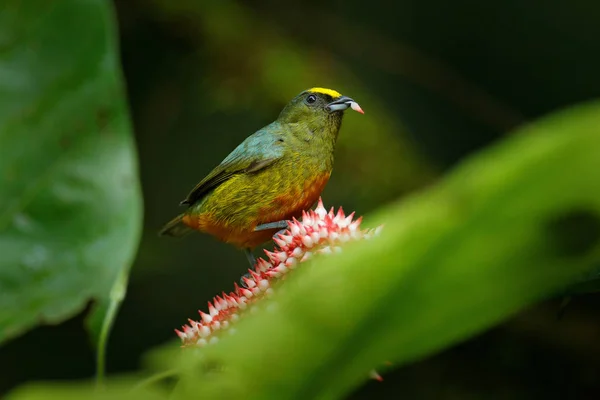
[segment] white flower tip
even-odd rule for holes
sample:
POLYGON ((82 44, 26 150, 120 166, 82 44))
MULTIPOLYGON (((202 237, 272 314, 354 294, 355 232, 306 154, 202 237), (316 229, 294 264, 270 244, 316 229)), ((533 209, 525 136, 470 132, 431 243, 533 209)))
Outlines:
POLYGON ((381 375, 375 370, 371 370, 369 373, 369 377, 372 379, 376 380, 380 382, 384 380, 383 379, 381 375))
POLYGON ((319 198, 318 204, 315 210, 313 211, 321 218, 323 218, 327 213, 322 201, 322 198, 319 198))
POLYGON ((274 240, 275 244, 281 248, 285 247, 287 244, 281 237, 281 235, 278 235, 278 237, 273 236, 273 242, 274 240))
POLYGON ((299 234, 300 230, 298 224, 293 224, 289 229, 292 236, 297 236, 299 234))
POLYGON ((304 251, 301 247, 297 247, 291 252, 291 256, 295 258, 299 258, 303 255, 304 251))
POLYGON ((307 235, 306 235, 302 237, 302 241, 303 245, 307 248, 311 248, 313 245, 313 241, 311 237, 307 235))
POLYGON ((289 257, 285 262, 285 264, 286 266, 291 268, 295 267, 297 263, 297 259, 294 257, 289 257))
POLYGON ((211 330, 208 326, 204 326, 204 325, 200 327, 198 331, 200 337, 204 338, 209 336, 211 334, 211 330))
POLYGON ((280 238, 286 242, 286 244, 291 244, 293 240, 293 236, 289 235, 280 234, 280 238))
POLYGON ((209 315, 201 311, 199 311, 199 313, 201 317, 204 324, 210 324, 212 321, 212 317, 209 315))
POLYGON ((280 263, 277 267, 273 268, 273 270, 280 274, 283 274, 287 272, 288 270, 284 263, 280 263))
POLYGON ((212 317, 216 316, 218 314, 218 310, 213 305, 211 302, 208 302, 208 307, 209 315, 212 317))
POLYGON ((266 279, 261 279, 259 282, 259 286, 261 290, 265 290, 270 287, 270 284, 268 280, 266 279))

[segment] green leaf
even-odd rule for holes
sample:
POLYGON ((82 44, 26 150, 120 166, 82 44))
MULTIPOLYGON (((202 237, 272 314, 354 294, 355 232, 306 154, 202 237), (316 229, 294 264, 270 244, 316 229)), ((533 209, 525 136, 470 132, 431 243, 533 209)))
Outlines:
POLYGON ((557 293, 600 262, 600 234, 594 227, 600 225, 600 156, 600 102, 565 111, 518 131, 507 140, 467 161, 435 187, 381 211, 369 224, 386 223, 380 237, 345 248, 342 254, 320 258, 297 271, 278 288, 272 300, 239 322, 234 335, 222 335, 219 343, 187 354, 193 361, 176 390, 179 397, 190 398, 199 393, 207 398, 282 399, 326 399, 339 398, 367 379, 370 369, 382 367, 387 360, 397 366, 421 358, 480 332, 530 304, 557 293))
POLYGON ((122 274, 126 275, 136 250, 141 230, 142 206, 135 151, 119 68, 113 19, 109 2, 101 0, 27 1, 8 0, 3 2, 0 18, 0 194, 0 338, 0 342, 16 336, 40 323, 57 323, 82 310, 91 298, 108 303, 113 285, 123 285, 122 274))

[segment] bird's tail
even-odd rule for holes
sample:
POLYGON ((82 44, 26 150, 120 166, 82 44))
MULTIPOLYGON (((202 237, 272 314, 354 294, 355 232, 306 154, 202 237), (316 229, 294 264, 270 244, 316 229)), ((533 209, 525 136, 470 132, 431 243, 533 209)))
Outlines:
POLYGON ((160 230, 159 235, 160 236, 182 237, 185 236, 194 230, 188 226, 182 221, 184 214, 181 214, 176 217, 170 221, 160 230))

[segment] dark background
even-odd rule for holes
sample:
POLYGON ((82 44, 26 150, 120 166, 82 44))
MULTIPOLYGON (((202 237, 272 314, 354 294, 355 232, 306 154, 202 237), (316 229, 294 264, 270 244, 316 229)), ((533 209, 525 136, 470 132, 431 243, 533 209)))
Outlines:
MULTIPOLYGON (((174 338, 173 329, 181 325, 218 292, 230 289, 246 267, 243 253, 200 234, 180 242, 156 237, 156 230, 179 211, 177 205, 191 187, 248 135, 274 119, 285 103, 302 90, 314 86, 331 87, 357 100, 367 114, 346 116, 340 137, 334 173, 324 195, 325 203, 364 214, 393 199, 430 184, 461 159, 508 134, 510 130, 534 118, 600 94, 600 2, 589 0, 422 1, 406 0, 388 4, 360 1, 307 1, 285 4, 275 1, 116 0, 123 67, 138 147, 145 205, 144 235, 132 273, 128 295, 119 315, 108 349, 108 366, 111 373, 138 368, 144 351, 174 338)), ((351 398, 470 399, 597 398, 600 391, 600 298, 596 294, 576 297, 561 320, 556 320, 559 298, 537 305, 478 337, 423 361, 386 373, 384 383, 370 382, 351 398)), ((81 315, 59 326, 38 328, 0 348, 0 360, 11 367, 0 375, 0 393, 28 379, 66 379, 92 376, 95 360, 83 329, 81 315)))

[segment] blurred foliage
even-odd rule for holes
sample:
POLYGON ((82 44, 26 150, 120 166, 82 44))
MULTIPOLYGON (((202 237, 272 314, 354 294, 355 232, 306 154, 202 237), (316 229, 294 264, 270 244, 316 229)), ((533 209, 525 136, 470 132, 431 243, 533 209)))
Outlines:
MULTIPOLYGON (((531 119, 600 95, 600 55, 597 51, 599 3, 585 0, 477 2, 471 0, 387 3, 347 1, 279 3, 271 0, 233 1, 116 0, 122 59, 139 153, 145 205, 144 234, 126 298, 108 350, 110 372, 138 369, 141 354, 157 344, 175 340, 172 331, 216 293, 235 282, 246 266, 242 253, 201 234, 180 243, 156 238, 156 229, 177 210, 177 204, 192 186, 246 136, 272 120, 291 97, 309 86, 330 86, 358 100, 367 115, 347 115, 337 148, 334 175, 324 194, 325 202, 365 214, 417 189, 431 185, 444 170, 472 152, 500 139, 505 133, 531 119)), ((96 169, 84 182, 94 186, 135 172, 120 151, 130 151, 127 120, 123 108, 105 1, 8 2, 0 13, 0 203, 7 213, 23 187, 58 154, 69 165, 76 162, 96 169), (5 164, 14 161, 32 174, 5 191, 5 164), (76 134, 112 131, 121 144, 112 149, 76 134), (99 127, 90 113, 96 103, 111 111, 104 128, 99 127), (63 135, 73 139, 68 152, 58 150, 56 140, 63 135), (8 134, 25 152, 8 151, 4 141, 8 134), (99 83, 80 87, 76 84, 94 77, 99 83), (37 111, 58 110, 49 120, 37 111), (86 148, 85 144, 98 146, 98 153, 86 148)), ((448 399, 459 398, 576 398, 600 389, 599 296, 576 297, 559 323, 555 320, 558 302, 546 302, 517 314, 506 323, 463 344, 387 373, 384 383, 366 383, 351 398, 396 397, 448 399)), ((84 313, 57 327, 40 327, 0 347, 0 392, 30 380, 88 378, 93 372, 93 355, 81 326, 84 313)), ((57 214, 36 210, 34 224, 57 235, 52 244, 80 244, 87 235, 68 236, 57 223, 48 227, 37 216, 73 221, 80 216, 103 217, 101 227, 120 217, 104 199, 104 209, 89 211, 65 202, 49 204, 57 214)), ((70 268, 60 273, 78 283, 76 312, 103 282, 111 282, 126 262, 106 264, 112 257, 127 260, 134 248, 94 255, 94 264, 101 259, 105 276, 87 275, 83 281, 70 268)), ((576 237, 593 237, 594 227, 576 215, 562 230, 576 237)), ((80 187, 80 169, 71 168, 55 178, 80 187)), ((588 291, 598 271, 589 271, 578 290, 588 291)), ((89 207, 110 194, 101 191, 86 202, 89 207)), ((33 289, 18 293, 25 300, 43 293, 33 289)), ((124 196, 127 189, 117 184, 109 196, 124 196)), ((563 187, 558 185, 546 197, 563 196, 563 187)), ((519 233, 502 245, 518 245, 519 233)), ((461 292, 439 298, 459 301, 461 292)), ((37 389, 37 397, 51 390, 44 386, 37 389)), ((40 193, 54 187, 52 178, 40 193)), ((18 319, 23 328, 35 322, 18 319)), ((478 172, 464 180, 477 182, 478 172)), ((12 270, 2 267, 0 277, 12 270)))
POLYGON ((40 323, 58 323, 81 311, 92 297, 98 299, 101 311, 97 319, 101 320, 113 286, 129 268, 137 248, 141 224, 141 196, 137 174, 136 157, 124 100, 108 8, 102 1, 85 2, 72 0, 58 4, 39 1, 24 8, 22 2, 14 1, 4 3, 1 22, 3 46, 0 62, 0 103, 4 105, 1 109, 0 130, 0 188, 2 195, 0 202, 0 342, 40 323))
POLYGON ((27 399, 31 400, 44 399, 79 400, 83 398, 91 400, 135 400, 139 399, 146 400, 158 400, 168 398, 158 391, 140 390, 132 391, 130 383, 120 382, 117 384, 113 384, 109 389, 98 390, 94 387, 88 384, 38 384, 23 388, 18 389, 8 395, 7 399, 27 399))

